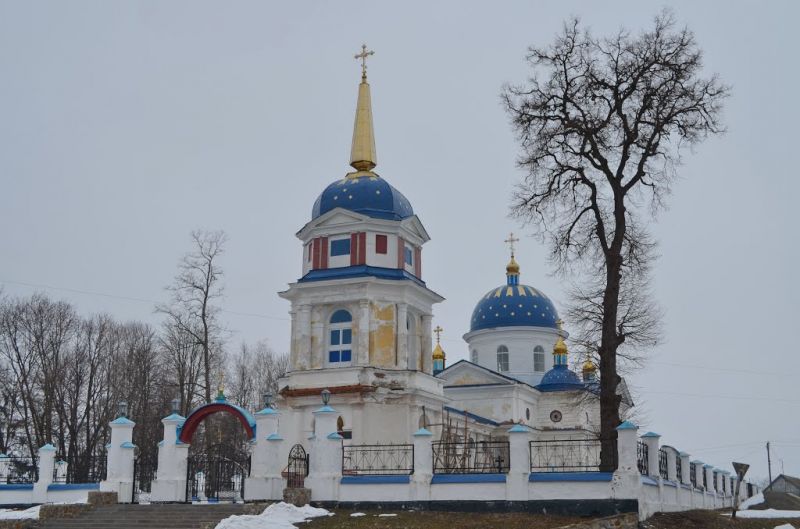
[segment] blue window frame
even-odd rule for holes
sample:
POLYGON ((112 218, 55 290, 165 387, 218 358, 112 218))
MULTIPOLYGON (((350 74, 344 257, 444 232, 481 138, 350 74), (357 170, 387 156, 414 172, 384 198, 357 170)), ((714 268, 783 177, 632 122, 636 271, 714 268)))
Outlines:
POLYGON ((333 256, 349 255, 351 250, 350 241, 349 237, 348 239, 343 239, 335 240, 331 241, 330 246, 330 255, 333 256))
POLYGON ((328 359, 328 363, 335 367, 338 364, 350 363, 352 360, 352 317, 348 311, 344 310, 338 310, 330 317, 330 325, 328 350, 329 354, 328 359))
POLYGON ((407 247, 405 247, 405 263, 410 266, 414 265, 413 264, 413 252, 411 248, 407 247))

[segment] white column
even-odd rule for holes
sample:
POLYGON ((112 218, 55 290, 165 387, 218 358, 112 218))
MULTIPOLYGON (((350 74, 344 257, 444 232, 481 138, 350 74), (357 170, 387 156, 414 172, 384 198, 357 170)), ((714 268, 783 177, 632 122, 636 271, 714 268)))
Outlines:
POLYGON ((677 452, 672 449, 666 449, 667 457, 667 479, 674 482, 680 482, 680 478, 677 474, 677 452))
POLYGON ((337 411, 328 405, 324 406, 313 412, 315 419, 314 434, 311 439, 311 451, 309 475, 306 481, 306 487, 312 490, 312 501, 333 501, 338 499, 338 488, 341 475, 342 449, 342 437, 336 430, 337 411))
POLYGON ((412 435, 414 451, 414 472, 411 477, 411 485, 412 489, 411 498, 417 501, 426 501, 430 500, 430 482, 432 477, 433 471, 432 448, 431 443, 433 435, 428 429, 421 428, 412 435))
POLYGON ((528 486, 530 471, 530 428, 521 424, 516 424, 508 430, 509 438, 509 455, 510 459, 509 463, 510 467, 506 480, 506 501, 526 501, 529 499, 528 494, 528 486))
POLYGON ((281 458, 281 448, 284 442, 279 432, 279 419, 281 414, 277 410, 267 407, 255 414, 256 426, 256 439, 252 444, 250 476, 246 478, 245 491, 245 500, 276 500, 281 498, 283 482, 281 475, 281 462, 286 460, 281 458))
POLYGON ((703 465, 703 470, 705 474, 705 477, 707 485, 706 490, 709 491, 715 491, 715 485, 713 477, 713 465, 703 465))
POLYGON ((49 486, 53 481, 53 471, 55 467, 55 463, 56 449, 53 445, 49 443, 38 449, 38 479, 33 488, 33 503, 42 504, 47 502, 47 490, 49 486))
POLYGON ((617 432, 617 456, 618 462, 617 469, 614 473, 613 481, 616 485, 613 493, 615 498, 638 498, 641 482, 638 467, 637 447, 638 439, 638 427, 629 421, 625 421, 616 428, 617 432))
POLYGON ((152 483, 151 500, 155 502, 181 502, 186 500, 187 461, 189 445, 179 441, 177 435, 177 429, 184 424, 185 418, 174 413, 161 420, 164 430, 163 438, 158 447, 158 465, 156 479, 152 483))
POLYGON ((311 305, 300 305, 297 310, 296 315, 296 326, 297 366, 297 370, 306 370, 310 368, 311 364, 311 305))
POLYGON ((683 452, 679 452, 678 456, 681 461, 681 471, 680 482, 684 484, 691 484, 690 469, 691 471, 690 462, 690 454, 683 452))
POLYGON ((111 431, 111 438, 107 453, 107 475, 105 480, 100 483, 100 490, 106 492, 116 492, 118 503, 129 503, 132 499, 134 475, 134 451, 136 447, 132 442, 133 429, 136 423, 125 417, 121 416, 109 423, 111 431))
POLYGON ((357 352, 358 356, 356 364, 362 366, 367 366, 370 364, 369 353, 369 341, 370 319, 370 302, 367 300, 361 300, 359 303, 358 326, 358 336, 357 341, 358 348, 357 352))
POLYGON ((414 369, 409 364, 408 338, 407 319, 407 305, 404 303, 398 303, 396 312, 397 324, 396 334, 397 344, 397 349, 398 367, 402 369, 414 369))
POLYGON ((659 445, 660 435, 653 432, 648 432, 640 437, 647 447, 648 451, 648 474, 652 477, 659 478, 659 445))
POLYGON ((421 341, 422 369, 422 371, 428 374, 432 374, 432 315, 426 315, 421 316, 421 327, 420 331, 421 341))

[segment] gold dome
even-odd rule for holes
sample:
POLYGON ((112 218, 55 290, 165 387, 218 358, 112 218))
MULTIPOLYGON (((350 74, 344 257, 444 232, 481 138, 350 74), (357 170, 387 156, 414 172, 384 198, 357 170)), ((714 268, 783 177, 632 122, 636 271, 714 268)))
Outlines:
POLYGON ((556 355, 566 355, 568 352, 567 346, 563 339, 563 337, 559 336, 557 341, 554 347, 553 354, 556 355))
POLYGON ((506 270, 508 275, 520 275, 520 267, 512 253, 511 259, 507 265, 506 270))
POLYGON ((588 359, 583 363, 582 370, 584 372, 594 372, 598 369, 597 368, 593 362, 589 359, 588 359))
POLYGON ((440 344, 437 343, 432 353, 432 356, 434 360, 444 360, 445 358, 445 354, 443 350, 440 345, 440 344))

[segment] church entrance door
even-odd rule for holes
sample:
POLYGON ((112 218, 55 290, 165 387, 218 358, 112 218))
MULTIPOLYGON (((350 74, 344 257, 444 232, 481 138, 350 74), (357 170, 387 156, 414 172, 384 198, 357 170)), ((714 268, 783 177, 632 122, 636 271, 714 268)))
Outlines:
POLYGON ((189 456, 187 463, 187 502, 243 502, 245 479, 249 476, 250 468, 250 456, 246 451, 236 447, 224 444, 215 444, 202 451, 189 456))

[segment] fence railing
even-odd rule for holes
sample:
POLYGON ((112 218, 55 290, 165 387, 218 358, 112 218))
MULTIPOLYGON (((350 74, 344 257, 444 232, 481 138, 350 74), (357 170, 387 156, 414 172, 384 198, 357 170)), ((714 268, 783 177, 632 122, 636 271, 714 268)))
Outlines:
POLYGON ((52 478, 54 483, 64 483, 68 484, 87 483, 96 483, 106 479, 106 473, 107 455, 103 453, 88 457, 80 458, 75 458, 68 460, 58 457, 56 457, 52 478))
POLYGON ((643 441, 637 441, 637 467, 640 474, 645 475, 649 475, 649 466, 648 447, 643 441))
POLYGON ((344 445, 342 453, 342 475, 408 475, 414 472, 414 453, 413 444, 376 444, 374 445, 344 445))
POLYGON ((690 481, 691 485, 695 488, 697 488, 697 484, 696 465, 695 463, 690 463, 689 469, 690 477, 690 481))
POLYGON ((678 455, 676 459, 676 478, 679 483, 681 483, 683 478, 682 477, 682 461, 680 456, 678 455))
POLYGON ((660 477, 667 481, 668 477, 668 455, 666 449, 660 448, 658 454, 658 459, 659 473, 660 477))
POLYGON ((35 483, 38 479, 38 460, 34 457, 4 457, 0 459, 0 484, 28 484, 35 483))
POLYGON ((508 473, 510 468, 510 450, 508 441, 437 441, 432 443, 433 457, 433 473, 438 474, 477 473, 508 473))
POLYGON ((599 439, 554 439, 550 440, 538 440, 530 441, 530 472, 596 472, 600 470, 600 462, 601 445, 599 439))

